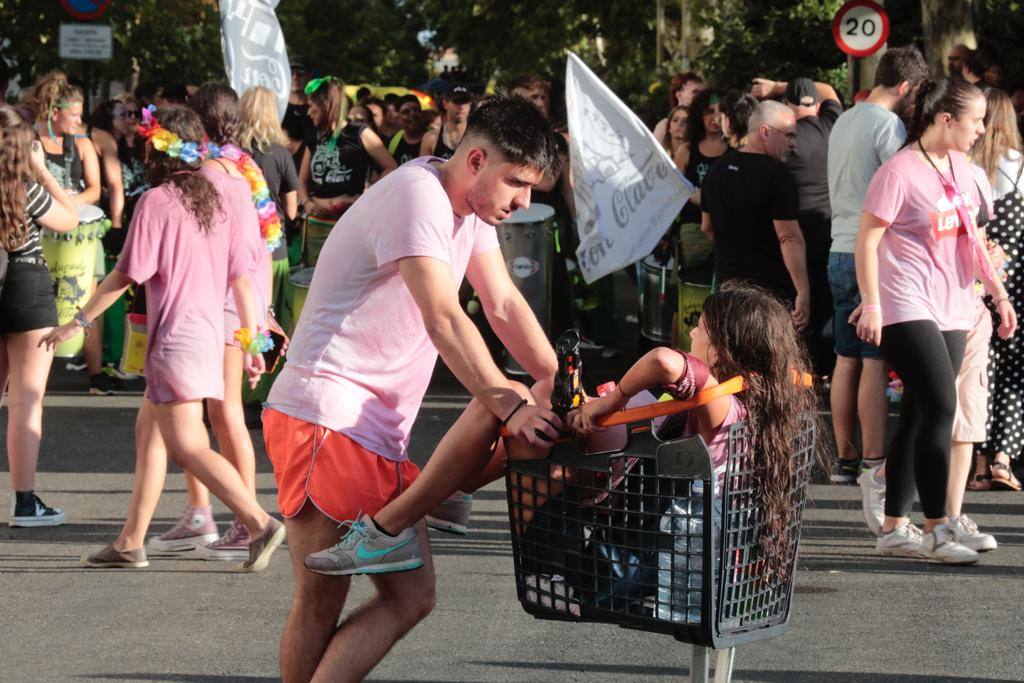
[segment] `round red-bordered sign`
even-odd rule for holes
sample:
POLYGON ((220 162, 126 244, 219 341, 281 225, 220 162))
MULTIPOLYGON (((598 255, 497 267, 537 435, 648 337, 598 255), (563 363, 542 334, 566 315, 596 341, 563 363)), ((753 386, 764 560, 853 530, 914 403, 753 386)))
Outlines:
POLYGON ((842 6, 833 19, 832 28, 833 37, 840 50, 853 57, 866 57, 878 51, 887 41, 890 29, 889 18, 883 7, 871 0, 850 0, 842 6))
POLYGON ((60 4, 69 15, 76 19, 83 20, 92 20, 97 18, 104 14, 109 8, 112 0, 60 0, 60 4))

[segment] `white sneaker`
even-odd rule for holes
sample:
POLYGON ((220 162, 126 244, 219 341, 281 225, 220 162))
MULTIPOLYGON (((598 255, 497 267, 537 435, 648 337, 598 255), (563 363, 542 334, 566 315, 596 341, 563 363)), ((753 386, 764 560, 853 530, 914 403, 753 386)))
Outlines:
POLYGON ((457 491, 440 504, 425 517, 427 526, 434 529, 458 535, 467 535, 472 507, 472 495, 461 491, 457 491))
POLYGON ((997 549, 998 545, 994 536, 980 532, 976 523, 966 515, 962 515, 956 518, 950 518, 949 526, 953 533, 954 540, 958 543, 977 552, 985 552, 997 549))
POLYGON ((881 535, 876 542, 876 552, 881 555, 888 556, 918 558, 923 557, 921 547, 923 535, 921 530, 913 524, 905 523, 887 534, 881 535))
POLYGON ((925 558, 948 564, 970 564, 978 561, 979 557, 978 553, 955 540, 954 531, 947 525, 937 525, 930 533, 924 534, 920 547, 921 555, 925 558))
POLYGON ((862 496, 862 507, 865 520, 870 531, 877 537, 881 537, 884 520, 884 515, 886 484, 878 482, 875 478, 875 474, 881 466, 877 466, 863 471, 858 478, 858 483, 860 487, 862 496))

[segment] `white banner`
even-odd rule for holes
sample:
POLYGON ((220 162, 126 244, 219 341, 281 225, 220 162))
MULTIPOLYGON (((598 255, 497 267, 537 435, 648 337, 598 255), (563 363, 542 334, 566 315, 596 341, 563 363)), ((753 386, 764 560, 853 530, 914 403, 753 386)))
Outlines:
POLYGON ((231 86, 240 96, 251 86, 265 86, 277 95, 279 115, 283 120, 291 88, 291 73, 283 34, 274 11, 280 0, 220 0, 222 42, 226 72, 231 86))
POLYGON ((676 168, 674 162, 639 118, 574 54, 570 52, 567 63, 566 90, 570 153, 580 245, 576 253, 581 272, 588 283, 631 264, 651 253, 693 191, 693 187, 676 168))

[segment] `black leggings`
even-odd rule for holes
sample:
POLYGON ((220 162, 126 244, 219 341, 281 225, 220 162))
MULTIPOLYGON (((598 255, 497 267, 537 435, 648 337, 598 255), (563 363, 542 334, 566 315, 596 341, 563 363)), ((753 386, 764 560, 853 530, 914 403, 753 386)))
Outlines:
POLYGON ((902 380, 904 389, 901 417, 886 462, 886 488, 885 515, 893 517, 907 517, 912 507, 915 481, 925 518, 936 519, 946 516, 945 508, 953 421, 957 407, 956 380, 965 351, 966 331, 940 331, 935 322, 921 320, 883 326, 881 344, 882 355, 902 380))

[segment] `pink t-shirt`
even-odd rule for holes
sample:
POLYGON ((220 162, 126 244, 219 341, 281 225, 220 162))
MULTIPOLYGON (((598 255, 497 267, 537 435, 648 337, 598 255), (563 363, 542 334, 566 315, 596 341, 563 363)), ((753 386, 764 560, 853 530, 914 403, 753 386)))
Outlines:
POLYGON ((495 230, 474 215, 456 218, 432 158, 425 157, 408 162, 373 185, 340 219, 332 230, 320 255, 300 320, 287 352, 287 362, 268 396, 268 405, 285 414, 338 431, 380 456, 397 461, 406 460, 411 428, 429 383, 438 353, 428 336, 420 312, 398 270, 398 259, 416 256, 431 257, 450 265, 455 286, 462 282, 470 257, 499 247, 495 230))
MULTIPOLYGON (((227 212, 215 211, 210 231, 203 232, 192 215, 182 204, 177 190, 166 183, 146 192, 138 202, 120 258, 116 268, 136 283, 146 284, 148 331, 148 346, 145 364, 147 385, 146 396, 155 403, 223 397, 223 332, 224 304, 229 282, 252 270, 252 255, 238 234, 242 226, 228 219, 227 212)), ((227 175, 205 170, 201 171, 223 197, 227 191, 227 175)))
MULTIPOLYGON (((261 235, 258 216, 252 200, 252 195, 249 184, 246 180, 223 173, 217 173, 225 179, 222 185, 222 205, 231 220, 235 222, 238 228, 237 233, 241 242, 239 246, 251 254, 252 267, 247 274, 252 282, 258 321, 262 325, 270 300, 270 272, 271 256, 261 235)), ((224 324, 224 344, 234 344, 234 332, 241 326, 232 291, 228 291, 225 307, 224 324)))
MULTIPOLYGON (((944 331, 970 329, 973 321, 974 301, 975 259, 965 228, 961 223, 955 207, 947 198, 936 171, 908 146, 881 165, 870 183, 862 210, 889 223, 878 248, 878 274, 883 325, 920 320, 932 320, 944 331)), ((981 202, 985 201, 991 216, 991 190, 987 180, 960 152, 950 152, 952 171, 970 215, 976 218, 981 202)), ((949 180, 950 174, 947 169, 943 174, 949 180)))

